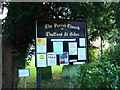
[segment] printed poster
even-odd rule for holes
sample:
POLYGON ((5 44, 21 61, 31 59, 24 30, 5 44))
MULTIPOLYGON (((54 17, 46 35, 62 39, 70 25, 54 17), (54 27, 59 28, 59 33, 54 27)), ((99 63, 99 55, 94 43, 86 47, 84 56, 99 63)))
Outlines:
POLYGON ((46 45, 46 38, 37 38, 37 45, 46 45))
POLYGON ((79 38, 79 46, 86 46, 85 43, 85 38, 79 38))
POLYGON ((22 77, 30 77, 30 69, 18 69, 18 74, 19 78, 22 77))
POLYGON ((47 51, 46 47, 47 49, 46 45, 37 45, 37 51, 36 49, 37 53, 46 53, 47 51))
POLYGON ((37 60, 36 64, 37 62, 37 67, 47 67, 46 60, 46 54, 37 54, 37 60))
POLYGON ((53 50, 55 54, 63 54, 63 42, 53 42, 53 50))
POLYGON ((68 57, 68 52, 64 52, 63 54, 59 55, 60 63, 60 65, 68 65, 69 64, 68 57))
POLYGON ((47 38, 37 38, 37 47, 36 45, 37 51, 36 49, 37 53, 46 53, 47 52, 46 39, 47 38))
POLYGON ((51 53, 47 53, 47 60, 48 66, 53 66, 57 65, 57 59, 56 54, 51 53))
POLYGON ((78 60, 86 60, 86 48, 78 48, 78 60))
POLYGON ((69 55, 77 55, 77 42, 69 42, 69 55))

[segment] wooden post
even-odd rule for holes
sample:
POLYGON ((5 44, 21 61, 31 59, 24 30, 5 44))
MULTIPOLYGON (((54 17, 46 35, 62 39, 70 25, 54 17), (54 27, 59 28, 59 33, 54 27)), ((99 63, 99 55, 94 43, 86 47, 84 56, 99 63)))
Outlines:
POLYGON ((37 67, 36 70, 37 71, 36 82, 37 89, 41 89, 41 71, 40 67, 37 67))
POLYGON ((26 88, 26 78, 24 76, 24 88, 26 88))

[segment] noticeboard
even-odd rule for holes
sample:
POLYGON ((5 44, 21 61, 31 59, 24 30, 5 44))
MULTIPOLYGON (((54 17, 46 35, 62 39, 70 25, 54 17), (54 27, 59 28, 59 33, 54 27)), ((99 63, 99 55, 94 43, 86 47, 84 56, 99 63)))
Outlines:
POLYGON ((30 77, 30 69, 18 69, 18 76, 19 78, 24 77, 30 77))
POLYGON ((36 21, 36 67, 43 67, 59 65, 66 65, 81 64, 85 63, 88 59, 88 52, 87 35, 87 21, 85 20, 65 20, 47 19, 39 19, 37 20, 36 21))

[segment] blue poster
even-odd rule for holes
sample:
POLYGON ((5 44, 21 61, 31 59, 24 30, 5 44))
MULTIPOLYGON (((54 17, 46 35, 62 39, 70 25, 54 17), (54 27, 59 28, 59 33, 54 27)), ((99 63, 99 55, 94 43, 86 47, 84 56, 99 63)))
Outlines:
POLYGON ((68 52, 65 52, 59 56, 60 61, 60 65, 68 65, 69 64, 68 57, 68 52))
POLYGON ((53 42, 53 50, 55 54, 63 54, 63 42, 53 42))

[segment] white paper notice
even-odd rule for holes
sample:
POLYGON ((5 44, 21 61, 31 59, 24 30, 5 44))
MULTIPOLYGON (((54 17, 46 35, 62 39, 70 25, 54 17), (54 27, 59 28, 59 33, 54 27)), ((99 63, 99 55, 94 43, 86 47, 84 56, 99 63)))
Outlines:
POLYGON ((19 78, 22 77, 29 77, 30 75, 30 69, 18 69, 18 72, 19 76, 18 74, 19 78))
POLYGON ((69 42, 69 55, 77 55, 77 42, 69 42))
POLYGON ((51 39, 51 41, 76 41, 76 39, 51 39))
POLYGON ((78 60, 86 60, 86 48, 78 48, 78 60))
POLYGON ((84 64, 86 62, 73 62, 73 65, 80 64, 84 64))
POLYGON ((47 67, 46 60, 46 54, 37 54, 37 67, 47 67))
POLYGON ((46 51, 46 45, 37 45, 37 53, 46 53, 47 49, 46 51))
POLYGON ((51 53, 47 53, 47 60, 48 66, 53 66, 57 65, 56 56, 56 54, 51 53))
POLYGON ((79 38, 79 45, 82 46, 86 46, 85 43, 85 38, 79 38))
POLYGON ((55 54, 63 54, 63 42, 53 42, 53 50, 55 54))
POLYGON ((75 60, 70 60, 70 62, 77 62, 76 58, 75 60))

